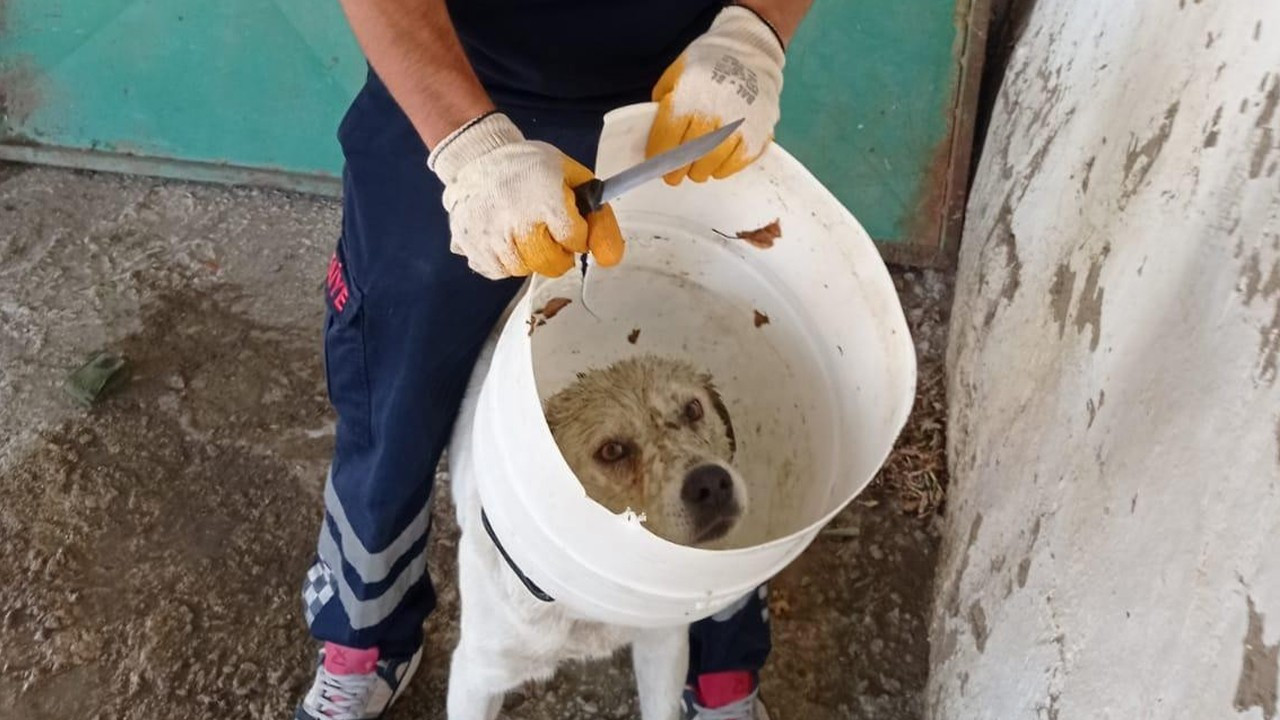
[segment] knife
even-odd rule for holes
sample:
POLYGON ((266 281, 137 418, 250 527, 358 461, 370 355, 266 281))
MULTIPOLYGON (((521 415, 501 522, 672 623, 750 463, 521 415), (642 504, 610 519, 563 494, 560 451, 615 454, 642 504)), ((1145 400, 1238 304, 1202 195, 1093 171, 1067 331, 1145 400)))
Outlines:
MULTIPOLYGON (((631 189, 698 160, 729 138, 745 119, 741 118, 720 128, 679 145, 605 179, 594 178, 574 189, 575 200, 578 211, 584 218, 631 189)), ((581 279, 580 298, 584 309, 594 317, 598 317, 587 303, 587 275, 590 253, 583 253, 580 262, 581 279)))
POLYGON ((603 180, 595 178, 575 188, 574 193, 578 211, 584 217, 598 210, 604 205, 636 187, 698 160, 725 141, 745 120, 739 119, 718 129, 681 144, 603 180))

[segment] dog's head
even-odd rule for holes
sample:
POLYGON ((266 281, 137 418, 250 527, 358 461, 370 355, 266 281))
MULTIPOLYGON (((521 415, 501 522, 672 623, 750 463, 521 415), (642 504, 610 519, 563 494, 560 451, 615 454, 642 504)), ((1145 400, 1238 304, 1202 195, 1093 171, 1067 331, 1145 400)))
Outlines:
POLYGON ((580 374, 577 381, 548 400, 545 409, 546 419, 564 457, 591 497, 616 513, 630 509, 647 517, 646 526, 656 534, 679 544, 700 545, 722 538, 735 527, 746 510, 747 496, 742 479, 731 463, 736 449, 731 419, 709 376, 697 372, 686 363, 645 355, 619 362, 607 368, 580 374))

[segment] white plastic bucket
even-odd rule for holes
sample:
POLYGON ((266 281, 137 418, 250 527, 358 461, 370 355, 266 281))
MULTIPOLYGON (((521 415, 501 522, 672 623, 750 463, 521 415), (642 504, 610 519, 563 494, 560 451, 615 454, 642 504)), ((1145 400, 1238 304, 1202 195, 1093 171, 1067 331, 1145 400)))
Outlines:
MULTIPOLYGON (((591 268, 586 296, 594 317, 583 309, 579 274, 533 282, 502 330, 478 399, 470 447, 461 449, 493 529, 516 564, 538 586, 581 617, 633 626, 666 626, 697 620, 719 611, 784 568, 871 479, 888 454, 911 409, 915 380, 914 350, 890 276, 869 237, 847 210, 795 159, 774 144, 752 167, 727 180, 670 187, 657 180, 613 203, 628 244, 625 261, 614 269, 591 268), (746 480, 751 505, 739 531, 726 539, 733 549, 699 549, 674 544, 649 533, 634 516, 615 514, 589 499, 562 457, 545 422, 541 403, 581 373, 641 352, 682 358, 713 375, 738 430, 735 464, 746 480), (734 235, 778 220, 782 233, 771 249, 759 249, 734 235), (574 302, 530 335, 528 318, 551 297, 566 297, 574 302), (758 326, 756 311, 770 318, 758 326)), ((655 105, 622 108, 607 115, 596 168, 603 177, 641 160, 655 105)))

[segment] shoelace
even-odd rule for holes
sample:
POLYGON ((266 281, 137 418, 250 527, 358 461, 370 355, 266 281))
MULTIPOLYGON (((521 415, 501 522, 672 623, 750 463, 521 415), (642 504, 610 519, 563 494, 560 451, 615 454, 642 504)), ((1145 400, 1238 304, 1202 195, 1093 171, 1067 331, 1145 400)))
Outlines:
POLYGON ((358 720, 363 716, 367 697, 377 678, 375 673, 356 675, 335 675, 330 673, 321 665, 319 672, 320 691, 315 698, 316 704, 315 710, 322 716, 336 720, 358 720))
POLYGON ((758 688, 750 694, 730 704, 716 708, 705 708, 695 703, 694 707, 695 711, 694 720, 755 720, 756 716, 755 710, 758 692, 758 688))

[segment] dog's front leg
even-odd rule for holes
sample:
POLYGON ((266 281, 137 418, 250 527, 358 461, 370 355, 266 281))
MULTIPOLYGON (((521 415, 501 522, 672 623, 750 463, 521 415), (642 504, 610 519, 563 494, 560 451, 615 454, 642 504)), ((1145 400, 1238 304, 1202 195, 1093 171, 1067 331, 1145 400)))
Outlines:
POLYGON ((688 667, 688 625, 672 628, 643 630, 638 632, 633 644, 633 661, 637 684, 642 720, 674 720, 680 716, 680 702, 688 667))
POLYGON ((495 720, 501 710, 503 694, 494 692, 479 670, 476 660, 468 650, 464 640, 452 655, 447 696, 447 720, 495 720))

